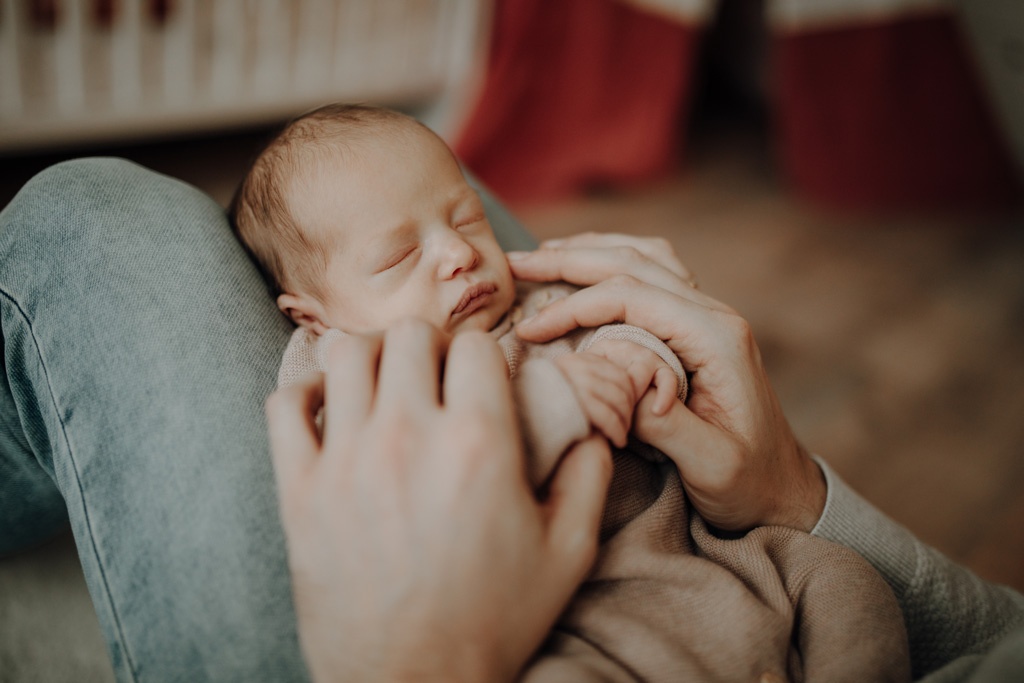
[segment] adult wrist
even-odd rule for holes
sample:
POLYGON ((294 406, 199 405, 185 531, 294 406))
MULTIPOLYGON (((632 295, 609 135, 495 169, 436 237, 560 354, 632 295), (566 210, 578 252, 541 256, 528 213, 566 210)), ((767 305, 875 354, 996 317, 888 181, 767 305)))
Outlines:
POLYGON ((775 523, 809 533, 815 529, 824 512, 828 496, 828 488, 826 476, 815 460, 811 457, 803 446, 798 444, 798 456, 801 468, 799 476, 793 479, 793 486, 786 488, 779 506, 783 511, 775 523))
POLYGON ((801 452, 807 476, 808 485, 805 505, 803 509, 798 528, 802 531, 811 533, 816 527, 824 512, 828 497, 828 489, 827 480, 824 473, 816 461, 811 458, 801 445, 801 452))

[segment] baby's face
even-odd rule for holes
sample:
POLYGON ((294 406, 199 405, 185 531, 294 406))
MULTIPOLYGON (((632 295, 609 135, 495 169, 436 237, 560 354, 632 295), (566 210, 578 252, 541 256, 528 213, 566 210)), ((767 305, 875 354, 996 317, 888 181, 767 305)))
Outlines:
POLYGON ((468 330, 490 330, 511 307, 516 293, 508 263, 495 238, 476 192, 469 186, 445 144, 425 129, 399 135, 381 135, 379 140, 365 141, 311 165, 311 171, 300 173, 289 194, 289 204, 300 224, 319 234, 332 233, 335 243, 327 263, 327 294, 314 317, 324 327, 356 333, 383 329, 403 316, 416 316, 452 333, 468 330))

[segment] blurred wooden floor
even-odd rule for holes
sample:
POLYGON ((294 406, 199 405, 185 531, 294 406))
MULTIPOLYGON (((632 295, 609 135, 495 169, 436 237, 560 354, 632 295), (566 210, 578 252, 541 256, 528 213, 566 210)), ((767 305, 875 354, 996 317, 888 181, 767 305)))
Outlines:
MULTIPOLYGON (((811 207, 788 194, 777 179, 762 133, 737 130, 711 134, 693 147, 687 171, 653 186, 540 207, 516 208, 527 227, 540 239, 590 230, 666 236, 697 275, 704 291, 732 305, 751 321, 776 389, 799 437, 814 451, 824 456, 857 490, 926 541, 986 578, 1024 589, 1024 224, 1020 219, 981 217, 850 216, 811 207)), ((77 680, 109 681, 110 671, 69 537, 0 565, 0 622, 27 626, 0 639, 0 666, 20 665, 12 680, 58 680, 69 670, 77 680), (61 664, 48 654, 60 642, 70 657, 61 664), (53 640, 41 644, 27 634, 42 632, 53 640)), ((227 136, 105 151, 193 183, 225 205, 266 130, 227 136)), ((32 173, 68 155, 0 159, 0 207, 32 173)))

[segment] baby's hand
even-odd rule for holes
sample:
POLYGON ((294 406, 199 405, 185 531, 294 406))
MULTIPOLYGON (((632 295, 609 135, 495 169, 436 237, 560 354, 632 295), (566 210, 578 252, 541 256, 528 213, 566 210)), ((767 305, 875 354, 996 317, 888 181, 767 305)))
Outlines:
POLYGON ((616 446, 621 448, 626 445, 634 407, 641 396, 634 391, 634 385, 626 370, 606 358, 591 352, 577 352, 557 357, 554 362, 571 385, 585 415, 592 426, 616 446))
POLYGON ((675 373, 654 351, 633 342, 619 339, 602 339, 590 346, 588 352, 603 357, 625 371, 630 379, 632 388, 639 401, 653 384, 655 396, 651 411, 657 416, 663 416, 668 412, 677 396, 678 386, 678 379, 675 373))

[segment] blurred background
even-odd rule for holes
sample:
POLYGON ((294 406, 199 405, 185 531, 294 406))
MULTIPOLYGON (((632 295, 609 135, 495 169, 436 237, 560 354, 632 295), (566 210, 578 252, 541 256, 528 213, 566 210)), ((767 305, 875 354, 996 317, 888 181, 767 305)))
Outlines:
MULTIPOLYGON (((663 236, 698 276, 703 290, 735 307, 751 321, 775 388, 800 438, 876 505, 925 540, 986 578, 1024 589, 1024 223, 1020 204, 1024 158, 1024 4, 1011 0, 550 0, 0 0, 0 207, 37 171, 62 159, 88 155, 119 155, 196 185, 226 205, 252 158, 287 118, 329 100, 373 102, 407 110, 430 124, 540 239, 591 230, 663 236)), ((23 556, 0 561, 0 681, 107 680, 112 677, 70 536, 23 556)))

